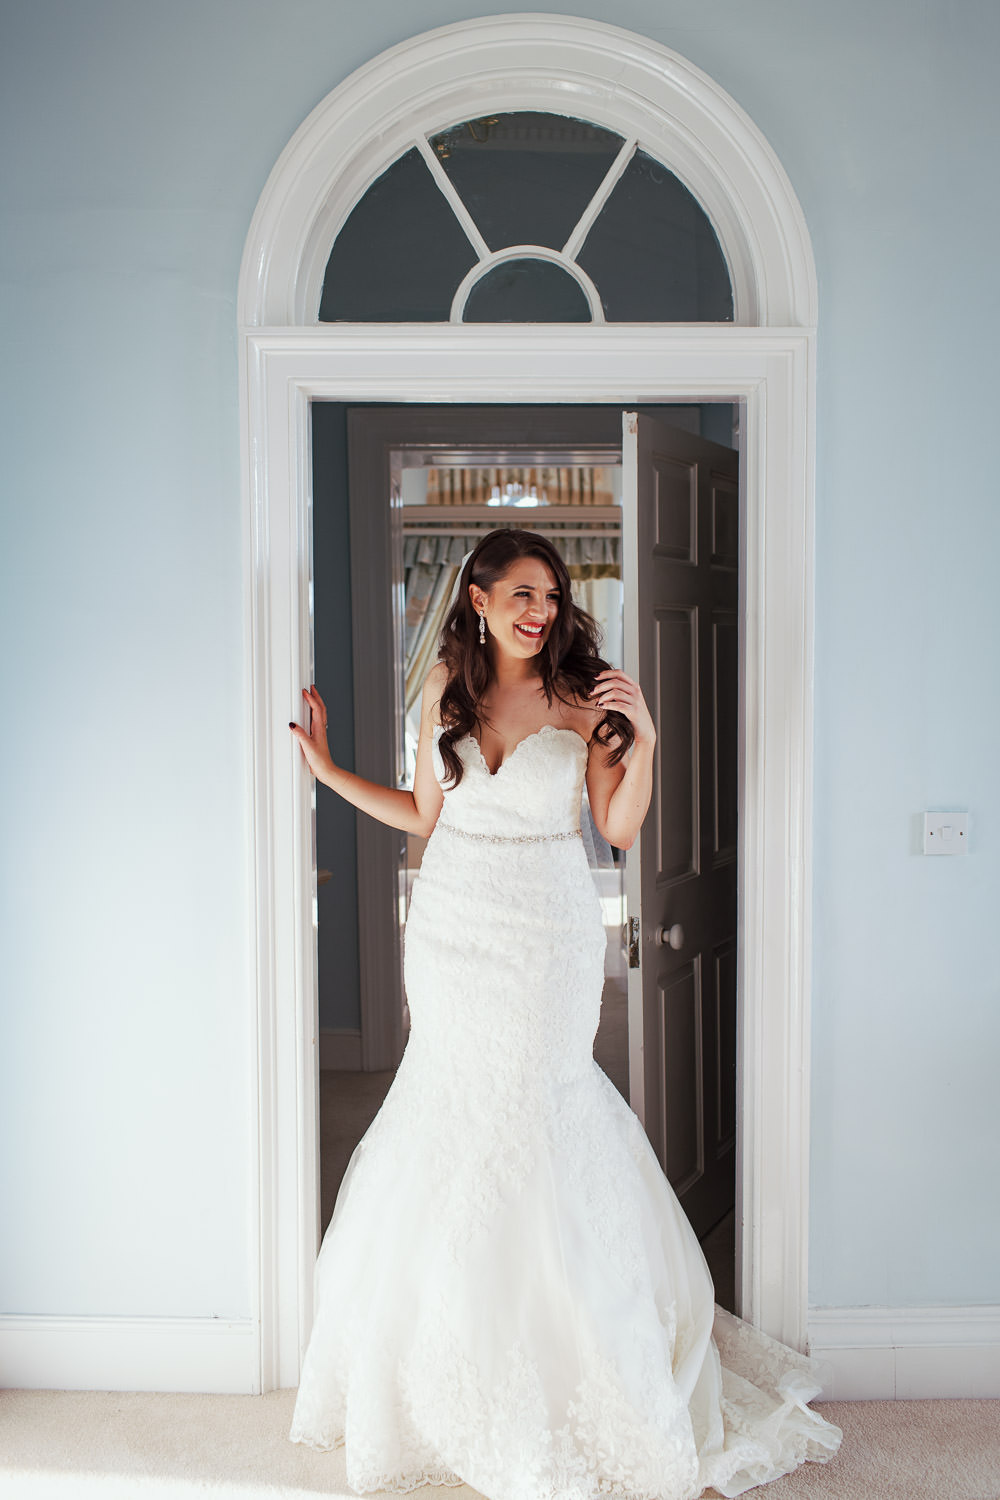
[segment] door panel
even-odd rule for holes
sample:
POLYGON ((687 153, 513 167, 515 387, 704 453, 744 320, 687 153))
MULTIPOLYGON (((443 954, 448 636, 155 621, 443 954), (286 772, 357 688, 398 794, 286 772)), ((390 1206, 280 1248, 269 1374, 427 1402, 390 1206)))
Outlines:
POLYGON ((715 753, 712 778, 713 820, 713 863, 717 865, 736 858, 738 827, 738 712, 739 624, 736 612, 715 610, 712 621, 712 742, 715 753))
MULTIPOLYGON (((697 1103, 701 1105, 702 1082, 704 1074, 702 1053, 703 1031, 700 962, 687 964, 672 977, 659 983, 661 1002, 662 1065, 664 1081, 663 1100, 690 1092, 692 1079, 697 1103)), ((680 1195, 699 1180, 704 1170, 704 1110, 695 1106, 672 1122, 664 1116, 661 1122, 664 1133, 667 1174, 680 1195)))
POLYGON ((657 841, 656 876, 658 882, 675 879, 697 870, 698 824, 696 745, 695 728, 697 720, 697 610, 657 610, 654 615, 656 680, 656 721, 659 726, 657 746, 658 765, 653 798, 652 825, 657 841), (669 796, 669 806, 664 805, 664 796, 669 796))
POLYGON ((735 477, 712 470, 710 478, 712 499, 711 504, 711 562, 714 567, 738 573, 739 534, 738 483, 735 477))
POLYGON ((739 641, 738 592, 739 520, 738 455, 733 451, 632 412, 623 414, 623 451, 627 507, 634 515, 635 638, 628 653, 657 719, 658 735, 652 804, 637 848, 639 881, 631 881, 630 904, 639 906, 642 1034, 642 1081, 646 1132, 697 1233, 704 1234, 729 1210, 735 1199, 735 1096, 737 909, 739 641))
POLYGON ((684 562, 694 562, 697 543, 696 510, 697 486, 697 467, 693 464, 672 460, 658 454, 652 461, 655 486, 655 526, 653 540, 654 550, 658 556, 684 562))
POLYGON ((737 987, 737 950, 735 940, 728 940, 714 949, 715 973, 716 1021, 719 1042, 716 1051, 716 1123, 714 1147, 717 1158, 735 1145, 736 1116, 735 1107, 735 1090, 732 1086, 736 1070, 736 1047, 737 1025, 736 1005, 737 987))

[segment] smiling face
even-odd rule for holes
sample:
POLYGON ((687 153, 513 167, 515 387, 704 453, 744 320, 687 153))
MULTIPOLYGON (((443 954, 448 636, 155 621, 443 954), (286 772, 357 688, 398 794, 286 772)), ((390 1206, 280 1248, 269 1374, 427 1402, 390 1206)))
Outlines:
POLYGON ((478 614, 485 610, 488 640, 499 650, 523 659, 538 656, 559 612, 560 590, 553 572, 540 558, 533 556, 519 557, 487 594, 474 584, 470 585, 470 596, 478 614))

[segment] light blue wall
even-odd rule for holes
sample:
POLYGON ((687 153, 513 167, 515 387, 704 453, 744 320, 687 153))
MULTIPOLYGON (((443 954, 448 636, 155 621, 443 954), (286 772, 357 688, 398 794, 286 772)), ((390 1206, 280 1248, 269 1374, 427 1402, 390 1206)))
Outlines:
MULTIPOLYGON (((252 1000, 248 928, 247 715, 234 302, 241 248, 257 197, 278 154, 308 111, 354 67, 412 32, 504 6, 398 0, 364 8, 341 0, 91 0, 85 5, 39 0, 6 7, 1 28, 2 388, 4 808, 3 1001, 3 1312, 241 1315, 249 1311, 248 1053, 252 1000)), ((592 15, 644 33, 692 58, 734 96, 769 137, 799 194, 814 242, 820 281, 811 1301, 820 1305, 1000 1302, 994 1072, 1000 1043, 1000 991, 993 925, 999 905, 998 502, 985 444, 995 416, 998 117, 994 102, 1000 14, 993 3, 621 0, 613 6, 549 3, 548 10, 592 15), (914 817, 934 804, 970 808, 972 856, 963 861, 926 861, 914 853, 914 817)))

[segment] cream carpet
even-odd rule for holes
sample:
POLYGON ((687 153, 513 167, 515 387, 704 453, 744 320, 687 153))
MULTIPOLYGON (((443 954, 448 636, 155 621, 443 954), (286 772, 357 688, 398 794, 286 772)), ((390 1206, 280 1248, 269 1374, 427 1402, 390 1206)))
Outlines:
MULTIPOLYGON (((263 1397, 171 1394, 0 1391, 0 1494, 7 1500, 277 1500, 354 1499, 345 1482, 341 1454, 317 1454, 286 1439, 295 1392, 282 1390, 263 1397)), ((845 1430, 841 1451, 828 1466, 809 1465, 750 1494, 763 1500, 1000 1500, 1000 1401, 941 1400, 916 1402, 818 1403, 818 1409, 845 1430)), ((418 1490, 414 1500, 479 1500, 474 1490, 463 1488, 418 1490)))

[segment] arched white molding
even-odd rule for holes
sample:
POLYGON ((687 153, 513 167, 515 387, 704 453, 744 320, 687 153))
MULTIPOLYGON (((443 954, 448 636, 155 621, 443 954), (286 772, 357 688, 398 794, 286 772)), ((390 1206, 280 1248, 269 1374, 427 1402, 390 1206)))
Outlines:
POLYGON ((387 166, 422 136, 492 110, 547 110, 583 118, 635 139, 680 178, 704 208, 718 236, 733 282, 736 323, 750 326, 815 327, 816 272, 803 214, 782 166, 756 126, 720 86, 678 54, 642 36, 597 21, 538 13, 475 19, 421 34, 381 54, 349 77, 310 114, 282 154, 268 180, 254 216, 241 267, 238 313, 243 328, 300 326, 317 322, 324 270, 333 241, 356 202, 387 166))
POLYGON ((586 297, 593 324, 603 324, 605 320, 600 296, 594 283, 583 269, 563 253, 544 246, 526 244, 506 248, 493 254, 473 266, 460 283, 453 299, 450 322, 461 322, 469 295, 476 284, 498 265, 515 260, 542 260, 560 267, 578 284, 586 297))

